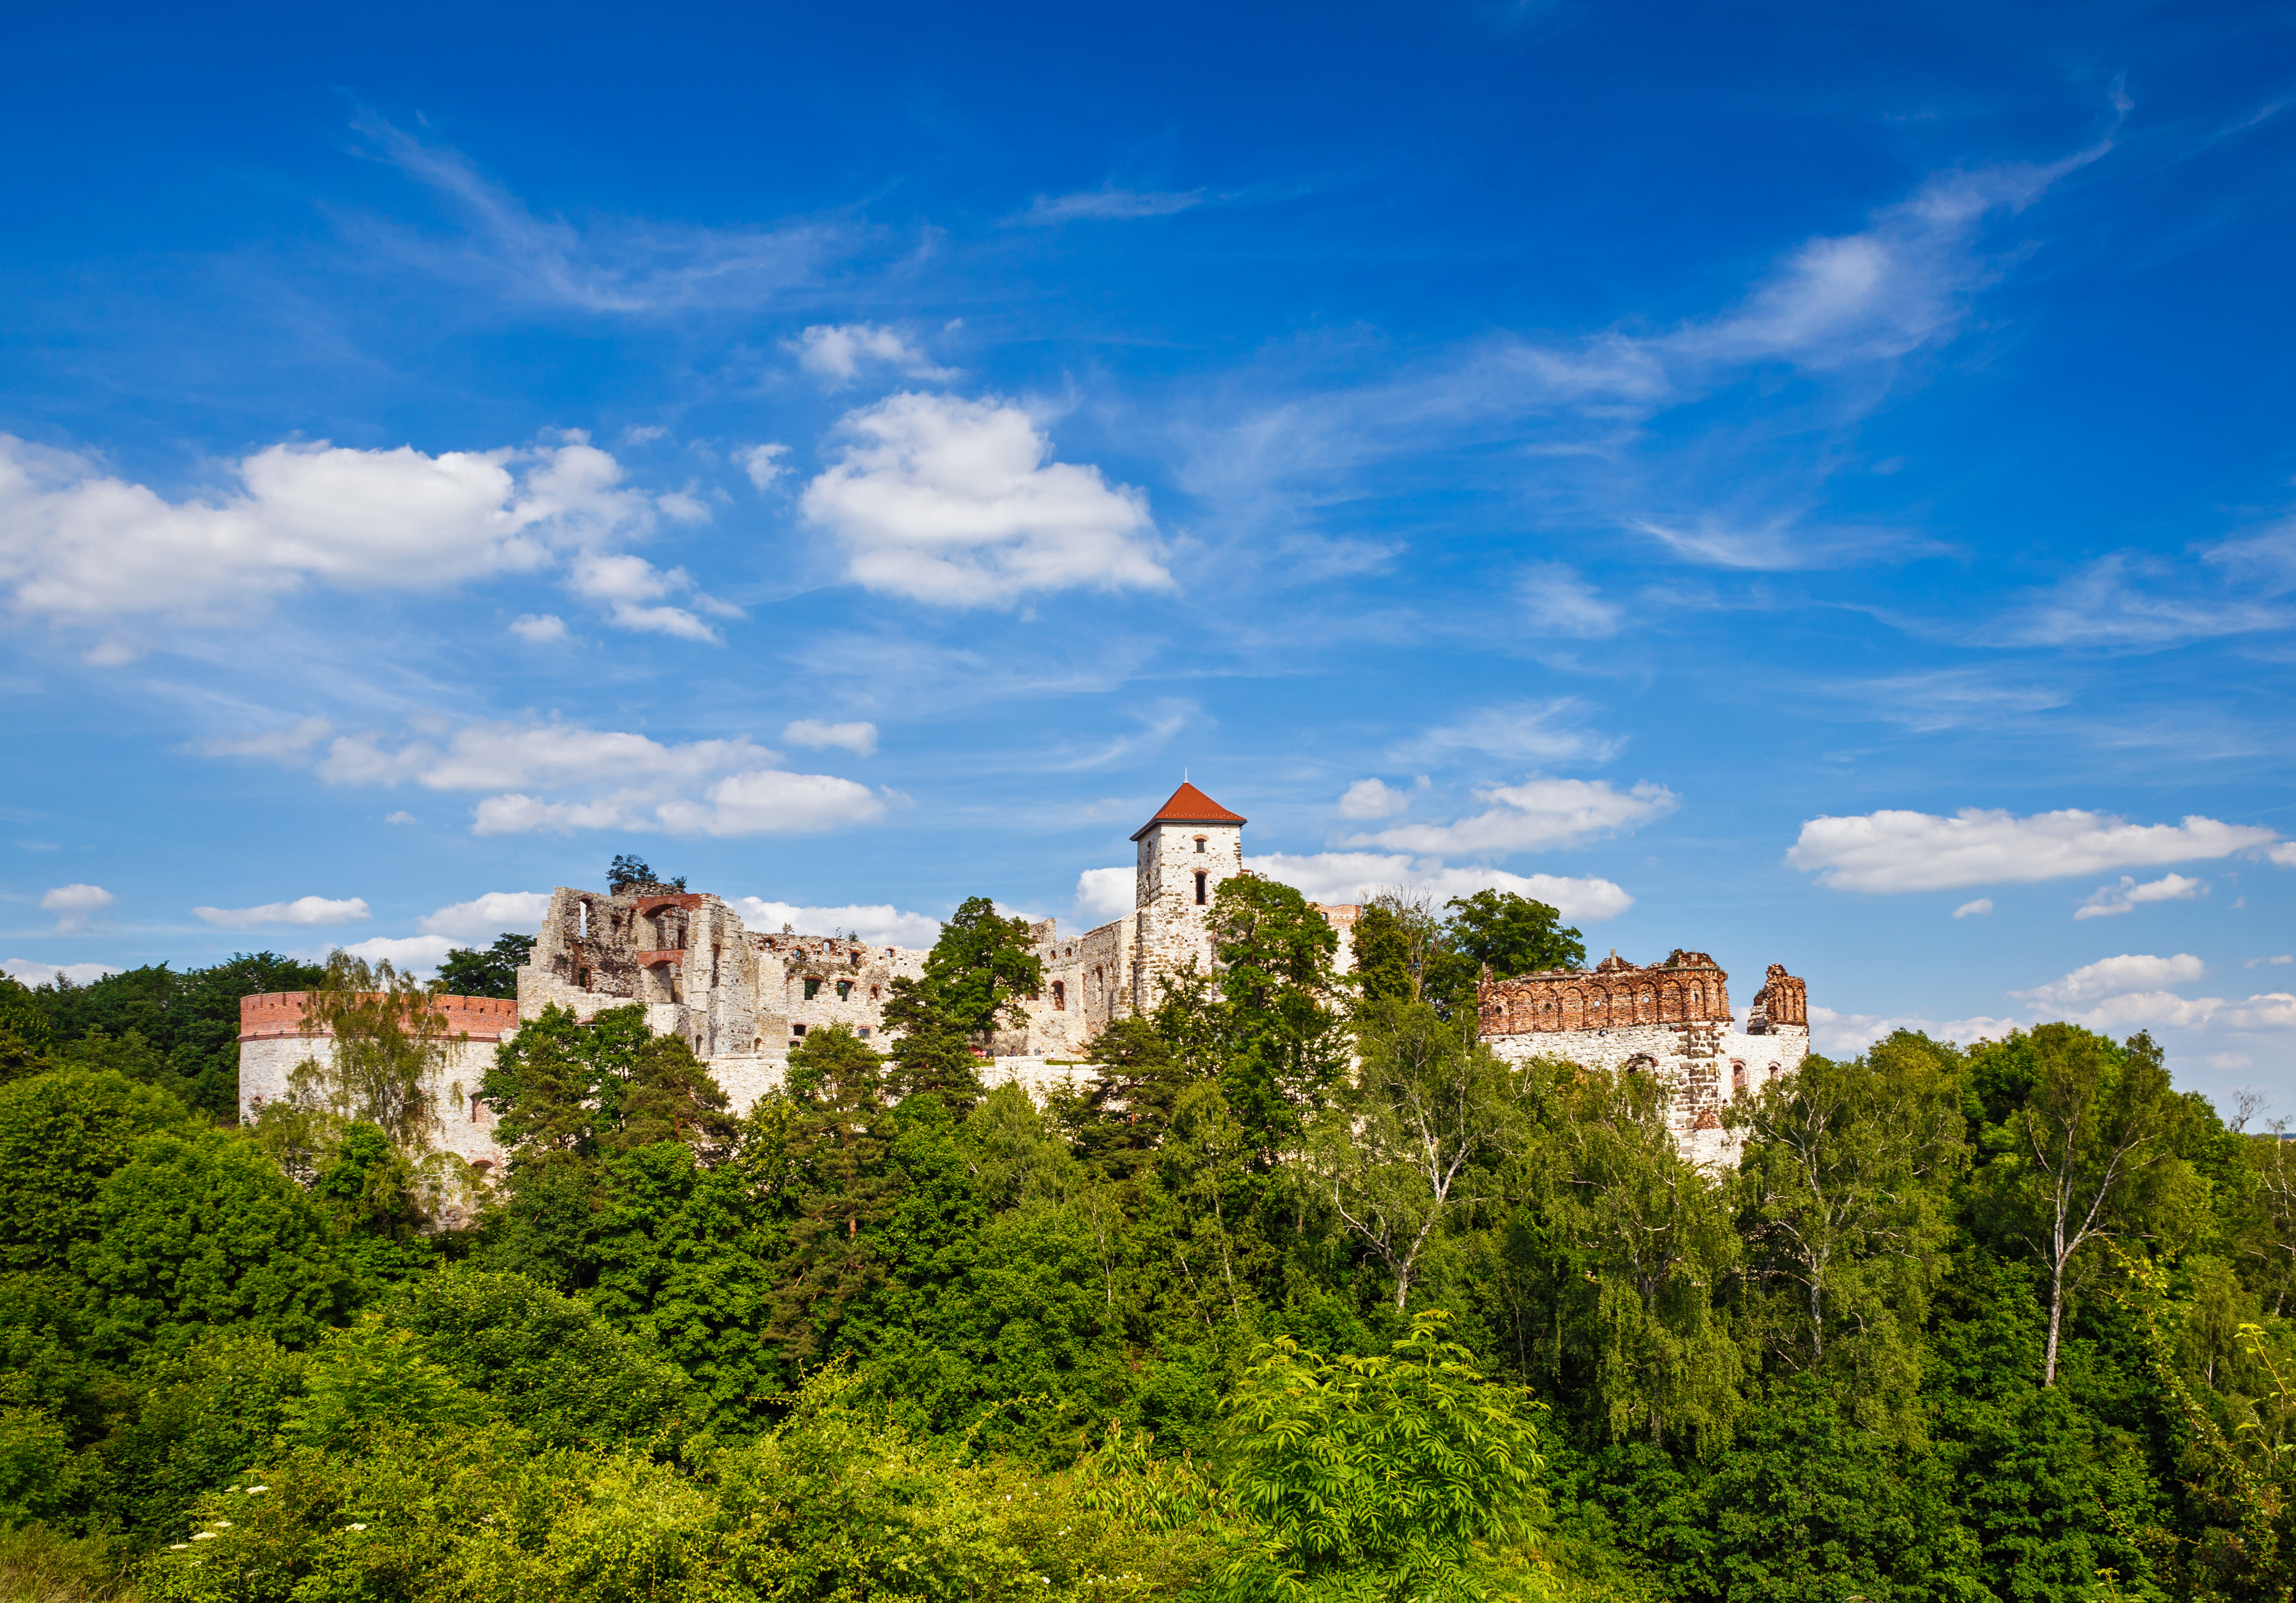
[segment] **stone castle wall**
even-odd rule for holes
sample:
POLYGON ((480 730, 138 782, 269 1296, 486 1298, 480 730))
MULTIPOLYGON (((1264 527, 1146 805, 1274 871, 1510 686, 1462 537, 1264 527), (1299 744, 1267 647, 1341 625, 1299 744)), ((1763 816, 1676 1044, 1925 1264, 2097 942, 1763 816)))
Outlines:
MULTIPOLYGON (((489 1112, 470 1097, 499 1042, 554 1004, 586 1020, 605 1009, 641 1004, 655 1034, 680 1035, 709 1066, 739 1112, 784 1084, 790 1051, 812 1031, 840 1024, 885 1051, 884 1004, 897 978, 922 977, 927 953, 841 936, 754 931, 718 896, 639 886, 619 895, 562 887, 554 892, 528 965, 519 971, 517 1001, 439 997, 455 1041, 435 1086, 447 1146, 474 1162, 499 1165, 489 1112)), ((1590 970, 1556 970, 1484 981, 1478 996, 1480 1035, 1509 1062, 1554 1057, 1590 1067, 1647 1069, 1666 1082, 1677 1141, 1702 1162, 1734 1160, 1718 1116, 1726 1100, 1797 1067, 1808 1049, 1805 984, 1774 963, 1742 1029, 1730 1011, 1726 975, 1707 953, 1679 949, 1646 968, 1611 956, 1590 970)), ((1241 818, 1186 785, 1136 835, 1136 908, 1080 935, 1064 936, 1050 919, 1030 928, 1043 986, 1021 1003, 1024 1020, 995 1036, 981 1067, 986 1084, 1020 1083, 1040 1099, 1057 1085, 1082 1086, 1092 1040, 1117 1018, 1153 1010, 1166 979, 1192 965, 1210 971, 1210 907, 1219 883, 1245 872, 1241 818)), ((242 1115, 287 1092, 295 1064, 332 1044, 304 1034, 302 994, 248 997, 242 1010, 242 1115)), ((1339 935, 1337 967, 1350 972, 1359 905, 1319 906, 1339 935)))

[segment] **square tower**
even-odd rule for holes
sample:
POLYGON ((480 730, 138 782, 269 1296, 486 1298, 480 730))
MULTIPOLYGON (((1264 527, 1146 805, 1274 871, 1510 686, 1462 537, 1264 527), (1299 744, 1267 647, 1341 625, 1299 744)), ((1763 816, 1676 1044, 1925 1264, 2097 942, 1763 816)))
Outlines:
POLYGON ((1241 830, 1247 819, 1222 806, 1192 784, 1183 783, 1158 813, 1132 837, 1137 849, 1134 940, 1134 1007, 1141 1011, 1154 1008, 1160 997, 1159 977, 1194 958, 1201 969, 1211 968, 1211 952, 1206 920, 1218 884, 1242 872, 1241 830))

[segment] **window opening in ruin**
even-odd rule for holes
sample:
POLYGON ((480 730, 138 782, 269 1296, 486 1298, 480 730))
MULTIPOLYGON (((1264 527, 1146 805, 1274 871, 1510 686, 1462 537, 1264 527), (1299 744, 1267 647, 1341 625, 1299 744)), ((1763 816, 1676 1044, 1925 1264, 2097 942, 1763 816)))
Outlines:
POLYGON ((1207 850, 1207 837, 1201 835, 1194 838, 1194 849, 1197 854, 1204 854, 1207 850))
POLYGON ((1743 1095, 1749 1088, 1749 1075, 1746 1066, 1742 1062, 1733 1061, 1732 1066, 1732 1086, 1734 1094, 1743 1095))
POLYGON ((819 977, 806 977, 802 982, 804 1000, 812 1001, 817 996, 822 982, 819 977))
POLYGON ((1774 1080, 1780 1075, 1780 1066, 1774 1063, 1767 1067, 1767 1078, 1774 1080))
POLYGON ((806 1034, 808 1026, 802 1023, 793 1023, 791 1026, 792 1036, 800 1037, 806 1034))
POLYGON ((1208 871, 1197 871, 1194 875, 1194 900, 1196 904, 1201 905, 1207 904, 1208 871))
POLYGON ((485 1103, 479 1098, 473 1097, 468 1100, 470 1122, 475 1125, 484 1124, 485 1103))
POLYGON ((841 1002, 849 999, 853 988, 852 982, 840 979, 835 986, 838 999, 841 1002))
POLYGON ((857 1037, 864 1041, 870 1039, 871 1034, 870 1026, 859 1026, 857 1032, 857 1037))
POLYGON ((1054 1010, 1065 1010, 1066 1002, 1064 981, 1054 981, 1052 987, 1054 1010))
POLYGON ((880 989, 878 986, 872 984, 869 988, 869 996, 872 1001, 879 1000, 880 989))

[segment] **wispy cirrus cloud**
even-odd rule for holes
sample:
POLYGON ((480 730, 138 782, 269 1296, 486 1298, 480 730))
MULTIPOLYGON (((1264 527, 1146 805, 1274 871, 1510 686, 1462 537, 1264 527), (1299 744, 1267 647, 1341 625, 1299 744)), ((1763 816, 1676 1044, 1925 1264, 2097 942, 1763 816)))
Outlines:
POLYGON ((1209 192, 1201 188, 1184 192, 1133 190, 1107 185, 1098 190, 1071 192, 1056 196, 1039 194, 1013 221, 1028 225, 1045 226, 1074 221, 1129 220, 1173 215, 1204 204, 1209 192))
POLYGON ((439 197, 463 225, 455 236, 424 235, 369 220, 358 225, 381 249, 430 274, 483 284, 506 298, 599 314, 655 315, 685 311, 747 308, 768 302, 815 279, 825 266, 857 246, 861 231, 848 224, 795 222, 777 227, 714 229, 630 218, 598 217, 578 225, 561 217, 538 216, 507 186, 487 176, 461 151, 416 136, 370 111, 361 111, 351 125, 367 142, 366 153, 399 169, 439 197))

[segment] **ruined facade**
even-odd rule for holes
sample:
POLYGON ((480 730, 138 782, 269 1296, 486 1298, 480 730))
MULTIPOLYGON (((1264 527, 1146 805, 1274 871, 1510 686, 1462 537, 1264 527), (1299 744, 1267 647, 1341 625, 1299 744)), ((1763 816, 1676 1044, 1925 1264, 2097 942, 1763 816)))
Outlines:
MULTIPOLYGON (((471 1098, 497 1043, 554 1004, 586 1019, 603 1009, 641 1004, 655 1034, 683 1036, 742 1110, 783 1081, 789 1053, 810 1031, 841 1023, 874 1045, 885 1045, 882 1007, 896 977, 922 976, 927 953, 840 936, 750 931, 733 907, 716 896, 649 885, 616 894, 557 889, 512 1002, 442 997, 456 1042, 437 1090, 450 1149, 474 1161, 499 1164, 489 1113, 471 1098)), ((1480 999, 1482 1036, 1511 1061, 1543 1055, 1598 1067, 1646 1067, 1667 1081, 1678 1140, 1704 1162, 1731 1157, 1718 1111, 1726 1097, 1797 1067, 1807 1050, 1807 1002, 1802 983, 1773 964, 1742 1031, 1734 1026, 1724 971, 1705 953, 1680 951, 1645 969, 1612 956, 1591 971, 1556 971, 1485 981, 1480 999)), ((994 1038, 983 1077, 988 1084, 1082 1084, 1090 1041, 1113 1019, 1152 1010, 1168 977, 1189 966, 1213 967, 1208 917, 1218 884, 1245 872, 1242 817, 1186 783, 1131 838, 1136 848, 1135 908, 1080 935, 1063 936, 1051 919, 1031 927, 1044 979, 1020 1023, 994 1038)), ((242 1006, 242 1114, 286 1092, 294 1065, 324 1045, 300 1034, 301 995, 251 998, 242 1006)), ((1319 907, 1339 935, 1339 968, 1350 969, 1357 905, 1319 907)))
POLYGON ((1735 1163, 1737 1133, 1724 1128, 1723 1105, 1798 1068, 1809 1047, 1805 984, 1773 963, 1741 1030, 1729 1007, 1726 974, 1707 953, 1677 949, 1660 962, 1639 967, 1612 953, 1591 970, 1548 970, 1501 980, 1486 977, 1478 989, 1481 1036, 1510 1063, 1546 1057, 1594 1067, 1652 1074, 1667 1087, 1669 1116, 1679 1149, 1698 1162, 1712 1165, 1735 1163))

